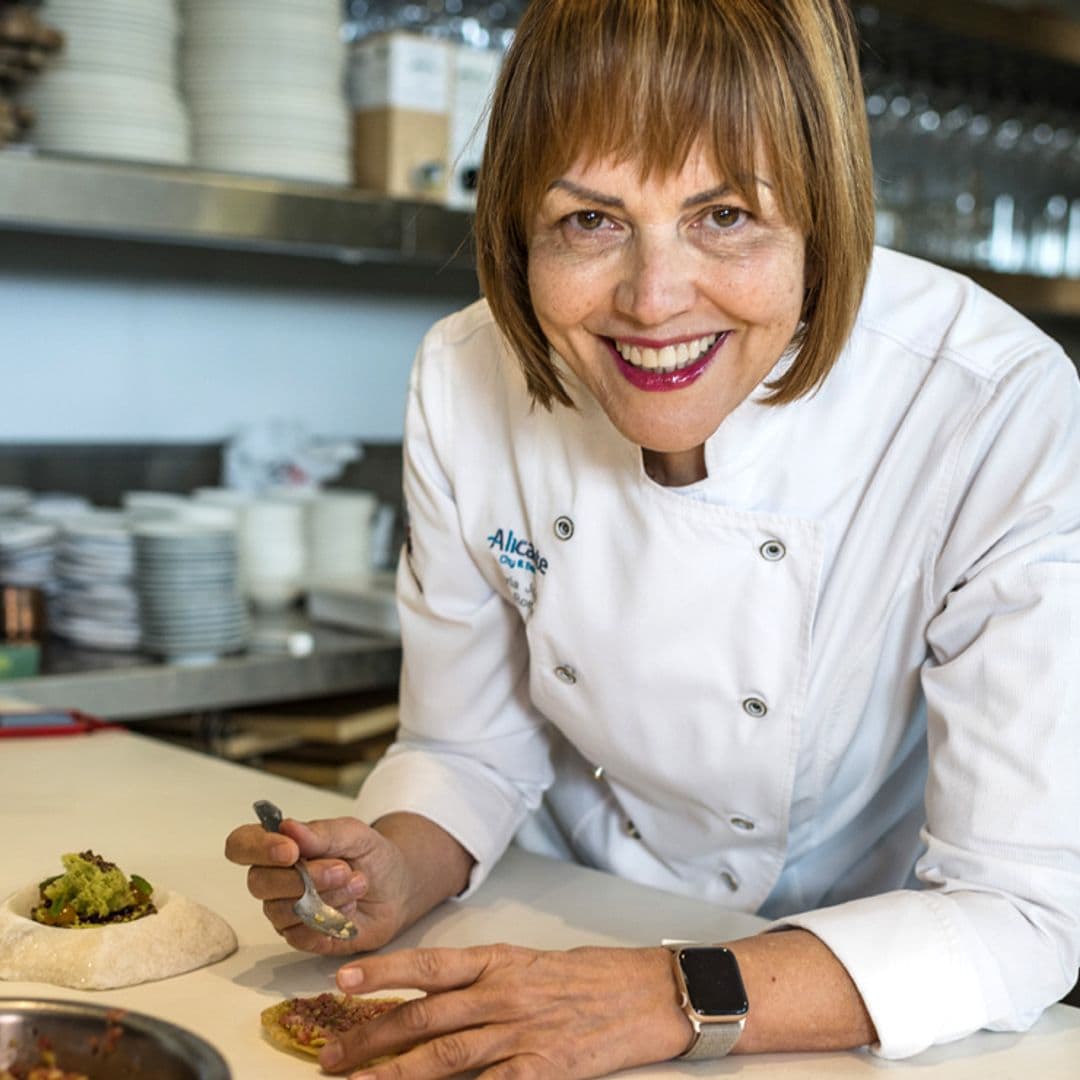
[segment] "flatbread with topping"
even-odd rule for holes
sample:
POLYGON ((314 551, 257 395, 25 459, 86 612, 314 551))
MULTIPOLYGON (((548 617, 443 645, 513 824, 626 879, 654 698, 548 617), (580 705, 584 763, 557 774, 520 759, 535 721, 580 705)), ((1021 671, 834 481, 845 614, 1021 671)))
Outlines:
POLYGON ((156 888, 154 895, 155 912, 135 920, 77 927, 50 926, 34 921, 30 912, 41 903, 40 885, 31 884, 7 898, 0 907, 0 980, 42 982, 82 990, 110 989, 164 979, 210 964, 235 952, 238 940, 231 926, 218 915, 183 895, 156 888))
POLYGON ((261 1023, 269 1039, 280 1049, 315 1056, 328 1039, 391 1011, 406 1000, 396 997, 364 997, 327 992, 314 996, 292 998, 264 1009, 261 1014, 261 1023))

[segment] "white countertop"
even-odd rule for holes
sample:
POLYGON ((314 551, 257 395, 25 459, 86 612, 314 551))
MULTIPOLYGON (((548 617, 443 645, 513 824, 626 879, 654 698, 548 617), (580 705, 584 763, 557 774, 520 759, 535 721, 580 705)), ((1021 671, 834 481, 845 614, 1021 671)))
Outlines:
MULTIPOLYGON (((234 825, 254 817, 250 806, 256 798, 271 798, 291 817, 332 817, 350 811, 347 798, 127 733, 108 731, 89 735, 0 739, 0 820, 4 840, 0 871, 0 897, 58 871, 60 853, 90 848, 161 887, 192 897, 230 921, 239 938, 239 951, 217 964, 176 978, 120 990, 82 992, 40 983, 0 982, 0 997, 41 997, 113 1004, 172 1021, 200 1034, 225 1056, 236 1080, 297 1080, 321 1074, 304 1060, 281 1053, 261 1038, 259 1011, 285 997, 331 990, 338 961, 293 952, 274 933, 245 889, 244 871, 223 859, 224 838, 234 825)), ((714 940, 752 932, 761 921, 751 916, 725 914, 703 903, 623 882, 607 875, 511 850, 482 889, 467 902, 447 904, 404 935, 403 944, 464 945, 502 940, 553 949, 584 944, 653 944, 663 937, 714 940)), ((717 1063, 661 1064, 619 1075, 647 1078, 744 1077, 748 1080, 845 1080, 886 1069, 926 1080, 1075 1080, 1080 1074, 1080 1010, 1056 1005, 1025 1035, 980 1033, 905 1062, 886 1062, 864 1052, 733 1057, 717 1063)))

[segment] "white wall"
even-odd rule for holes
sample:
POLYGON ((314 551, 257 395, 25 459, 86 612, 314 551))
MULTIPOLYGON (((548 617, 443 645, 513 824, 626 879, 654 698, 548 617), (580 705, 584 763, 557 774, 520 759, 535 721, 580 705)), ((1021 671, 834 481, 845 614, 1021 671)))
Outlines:
POLYGON ((315 434, 393 441, 401 436, 404 395, 411 359, 424 331, 436 318, 472 300, 476 288, 465 274, 443 278, 428 272, 346 267, 323 261, 12 234, 0 238, 0 403, 0 442, 216 442, 246 424, 274 418, 297 419, 315 434))

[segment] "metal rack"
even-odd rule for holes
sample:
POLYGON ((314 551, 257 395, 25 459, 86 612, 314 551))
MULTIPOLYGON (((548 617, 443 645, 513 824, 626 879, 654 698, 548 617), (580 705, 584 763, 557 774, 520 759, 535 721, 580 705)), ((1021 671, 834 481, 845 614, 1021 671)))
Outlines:
POLYGON ((441 268, 451 265, 465 269, 471 265, 469 216, 431 204, 399 202, 354 189, 160 166, 51 156, 13 150, 0 152, 0 229, 236 249, 336 259, 348 263, 372 263, 441 268))

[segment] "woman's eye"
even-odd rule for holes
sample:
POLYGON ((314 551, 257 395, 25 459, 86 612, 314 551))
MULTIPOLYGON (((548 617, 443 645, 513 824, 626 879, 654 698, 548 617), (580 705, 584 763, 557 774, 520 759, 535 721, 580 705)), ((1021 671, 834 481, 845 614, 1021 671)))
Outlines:
POLYGON ((604 223, 606 219, 605 215, 598 211, 592 210, 582 210, 571 214, 568 219, 576 228, 590 232, 598 230, 604 223))
POLYGON ((716 207, 709 212, 710 223, 721 230, 728 230, 740 224, 747 216, 746 211, 735 207, 716 207))

